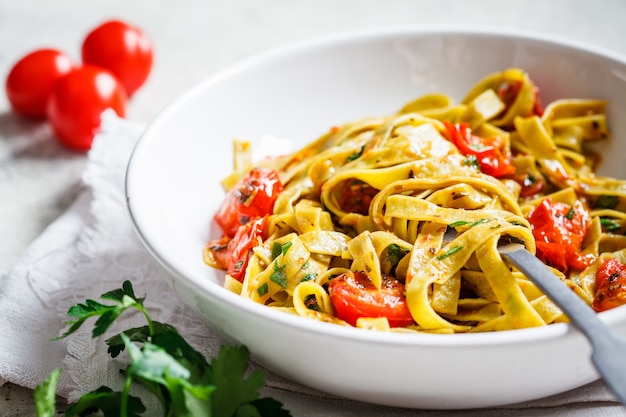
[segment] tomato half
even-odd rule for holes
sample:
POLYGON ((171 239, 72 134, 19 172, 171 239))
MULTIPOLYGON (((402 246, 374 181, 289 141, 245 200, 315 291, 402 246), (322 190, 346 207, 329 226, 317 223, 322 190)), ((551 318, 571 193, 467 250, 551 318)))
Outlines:
POLYGON ((63 52, 53 49, 39 49, 28 54, 22 58, 12 67, 6 80, 6 91, 8 99, 14 111, 24 116, 31 117, 45 117, 47 101, 50 96, 54 86, 57 81, 72 70, 76 66, 71 58, 63 52))
POLYGON ((141 86, 145 83, 150 73, 153 61, 153 50, 151 41, 145 33, 138 28, 118 20, 111 20, 104 23, 92 30, 85 38, 82 45, 82 58, 84 63, 99 66, 107 69, 117 76, 123 85, 129 97, 141 86))
POLYGON ((545 263, 565 272, 571 267, 580 271, 593 263, 593 256, 580 254, 582 243, 590 223, 590 215, 578 200, 574 206, 554 201, 550 198, 545 198, 528 216, 536 242, 537 250, 537 256, 545 263))
POLYGON ((405 327, 414 323, 404 295, 404 285, 392 277, 384 276, 381 288, 377 289, 372 283, 365 272, 341 274, 330 280, 328 289, 331 300, 336 311, 337 317, 356 327, 357 318, 373 318, 386 317, 391 327, 405 327))
POLYGON ((482 172, 488 175, 498 178, 515 173, 515 169, 512 164, 508 149, 505 148, 503 140, 497 136, 489 138, 482 138, 472 134, 469 124, 463 123, 454 124, 447 121, 443 121, 449 136, 449 140, 456 146, 463 155, 471 155, 475 156, 482 172))
POLYGON ((258 217, 262 217, 272 212, 274 204, 283 187, 277 172, 271 169, 259 168, 255 168, 245 176, 230 190, 221 206, 213 218, 228 237, 234 237, 239 227, 258 217))
POLYGON ((239 227, 233 239, 225 236, 218 240, 210 242, 207 245, 219 267, 227 271, 229 275, 243 283, 245 272, 252 249, 263 241, 264 234, 267 221, 267 215, 253 220, 239 227))
POLYGON ((100 116, 104 110, 111 108, 121 117, 125 116, 127 97, 126 92, 115 76, 105 69, 89 65, 85 65, 72 71, 57 81, 53 89, 47 105, 47 115, 55 134, 60 142, 72 149, 83 151, 90 149, 93 139, 101 124, 100 116))
POLYGON ((597 271, 596 278, 597 289, 592 306, 597 311, 604 311, 626 304, 626 266, 619 259, 613 258, 605 260, 597 271))

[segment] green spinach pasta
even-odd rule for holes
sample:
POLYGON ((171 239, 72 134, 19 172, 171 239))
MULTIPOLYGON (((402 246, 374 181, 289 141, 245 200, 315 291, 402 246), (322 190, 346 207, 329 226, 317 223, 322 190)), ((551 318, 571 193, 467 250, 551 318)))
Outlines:
POLYGON ((225 287, 254 302, 310 319, 382 331, 457 333, 517 329, 567 321, 567 317, 523 274, 504 263, 497 250, 499 244, 519 242, 538 257, 577 294, 599 312, 626 303, 626 182, 596 175, 600 159, 589 144, 609 138, 605 101, 598 99, 560 99, 542 108, 537 87, 522 69, 512 68, 485 76, 458 103, 445 94, 430 94, 417 98, 392 115, 364 118, 335 127, 297 152, 253 163, 250 143, 235 140, 234 174, 223 180, 227 198, 214 218, 224 233, 222 238, 207 243, 203 258, 209 266, 226 270, 225 287))

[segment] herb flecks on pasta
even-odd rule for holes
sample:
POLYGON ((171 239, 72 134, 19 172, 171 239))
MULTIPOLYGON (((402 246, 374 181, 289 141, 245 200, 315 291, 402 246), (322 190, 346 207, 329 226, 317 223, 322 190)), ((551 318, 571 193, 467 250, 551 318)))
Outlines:
POLYGON ((257 303, 311 319, 381 331, 455 333, 517 329, 567 321, 567 317, 523 274, 503 262, 497 249, 501 243, 517 242, 539 257, 566 284, 599 312, 626 303, 626 181, 595 175, 599 158, 590 149, 589 143, 609 138, 605 101, 598 99, 561 99, 542 107, 537 87, 522 69, 513 68, 486 76, 458 104, 445 94, 430 94, 417 98, 392 115, 362 119, 337 126, 296 152, 253 165, 249 143, 235 141, 235 172, 222 182, 229 194, 215 217, 225 236, 208 243, 203 254, 206 264, 226 270, 225 287, 257 303))

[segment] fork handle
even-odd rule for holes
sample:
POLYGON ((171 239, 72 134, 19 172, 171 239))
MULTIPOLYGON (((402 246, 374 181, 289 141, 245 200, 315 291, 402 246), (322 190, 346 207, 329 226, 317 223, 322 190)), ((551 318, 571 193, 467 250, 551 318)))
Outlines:
POLYGON ((595 311, 578 296, 537 258, 532 254, 521 244, 508 244, 497 248, 506 262, 516 267, 530 279, 557 305, 564 311, 572 323, 585 334, 593 347, 592 361, 607 384, 622 403, 626 405, 626 338, 616 333, 598 317, 595 311))

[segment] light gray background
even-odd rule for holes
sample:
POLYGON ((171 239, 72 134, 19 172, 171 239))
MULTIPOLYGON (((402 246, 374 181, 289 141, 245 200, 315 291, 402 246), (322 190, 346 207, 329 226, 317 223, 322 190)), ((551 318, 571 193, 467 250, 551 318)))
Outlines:
MULTIPOLYGON (((148 83, 132 97, 127 118, 147 122, 170 102, 186 90, 214 72, 234 62, 283 44, 316 36, 360 29, 401 25, 449 24, 503 26, 551 33, 608 49, 626 55, 626 0, 384 0, 168 0, 0 0, 0 75, 3 85, 11 66, 26 53, 39 47, 54 47, 64 50, 78 60, 82 38, 92 27, 109 18, 124 19, 144 29, 153 40, 155 47, 155 65, 148 83)), ((35 237, 67 207, 80 190, 80 176, 85 160, 84 155, 67 151, 57 144, 45 123, 23 121, 11 113, 3 90, 0 96, 0 274, 4 272, 35 237)), ((34 415, 30 391, 6 383, 0 390, 0 417, 34 415)), ((601 404, 592 404, 583 408, 578 406, 559 410, 526 410, 524 415, 546 415, 613 416, 626 415, 625 409, 601 404)), ((315 405, 308 399, 275 392, 295 415, 314 415, 315 405)), ((328 404, 325 414, 342 415, 342 404, 328 404)), ((351 413, 367 414, 368 406, 355 405, 351 413)), ((444 415, 437 412, 419 412, 414 415, 444 415)), ((517 415, 501 409, 496 415, 517 415)), ((488 415, 483 413, 468 412, 461 415, 488 415)))

